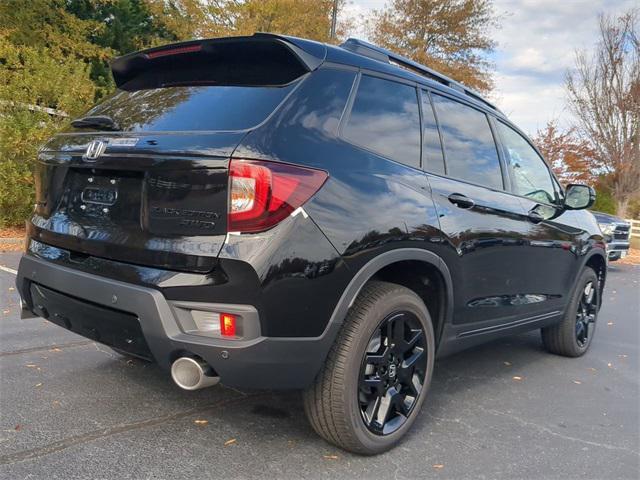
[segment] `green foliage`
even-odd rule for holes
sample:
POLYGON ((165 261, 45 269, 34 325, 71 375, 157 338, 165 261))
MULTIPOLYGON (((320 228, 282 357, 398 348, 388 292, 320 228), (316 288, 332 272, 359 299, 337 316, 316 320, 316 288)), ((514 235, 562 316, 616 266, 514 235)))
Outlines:
POLYGON ((38 148, 49 137, 67 123, 64 118, 47 114, 42 108, 51 108, 75 115, 87 109, 93 103, 95 88, 89 77, 89 66, 73 56, 61 57, 48 48, 22 45, 16 45, 9 40, 9 36, 0 31, 0 119, 0 214, 0 226, 20 224, 27 216, 33 203, 33 186, 32 171, 38 148))
POLYGON ((596 188, 596 200, 594 204, 591 208, 593 210, 614 215, 616 214, 616 203, 610 189, 604 187, 598 186, 596 188))

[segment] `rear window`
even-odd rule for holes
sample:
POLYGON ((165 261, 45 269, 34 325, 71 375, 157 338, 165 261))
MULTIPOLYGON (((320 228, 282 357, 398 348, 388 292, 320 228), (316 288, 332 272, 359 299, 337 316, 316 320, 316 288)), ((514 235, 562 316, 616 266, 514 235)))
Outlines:
POLYGON ((87 115, 105 115, 111 117, 123 131, 207 131, 241 130, 253 127, 265 120, 276 108, 298 82, 278 87, 248 86, 178 86, 131 91, 120 90, 105 101, 91 110, 87 115))

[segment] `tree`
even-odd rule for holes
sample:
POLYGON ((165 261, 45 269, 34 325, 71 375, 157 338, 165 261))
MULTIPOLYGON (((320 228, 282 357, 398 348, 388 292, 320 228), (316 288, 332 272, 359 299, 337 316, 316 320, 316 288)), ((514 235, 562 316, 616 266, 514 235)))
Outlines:
POLYGON ((367 21, 369 36, 374 42, 384 47, 397 52, 482 92, 490 91, 493 85, 490 72, 490 63, 485 59, 485 55, 493 50, 495 44, 490 36, 495 20, 491 0, 392 0, 390 4, 381 10, 375 11, 367 21))
POLYGON ((94 101, 95 88, 89 77, 89 66, 73 56, 58 58, 58 53, 49 48, 20 45, 16 45, 10 41, 7 34, 0 31, 0 118, 0 203, 0 226, 19 224, 26 218, 33 203, 33 188, 32 169, 40 144, 67 123, 59 116, 53 117, 44 111, 45 108, 65 111, 71 115, 78 114, 94 101))
POLYGON ((556 121, 549 121, 543 130, 538 130, 533 140, 536 145, 562 184, 577 183, 595 184, 599 176, 605 172, 605 167, 598 159, 594 150, 589 141, 579 136, 575 126, 564 131, 559 128, 556 121))
MULTIPOLYGON (((162 26, 177 39, 182 40, 230 35, 250 35, 256 32, 272 32, 304 37, 320 41, 329 41, 333 0, 212 0, 206 3, 199 0, 145 0, 154 22, 162 26)), ((340 0, 339 5, 343 4, 345 0, 340 0)))
POLYGON ((575 68, 567 73, 566 80, 569 107, 577 119, 579 132, 592 144, 599 160, 605 168, 606 178, 613 192, 617 205, 617 216, 626 217, 630 199, 640 195, 640 40, 638 36, 638 10, 631 10, 617 18, 601 15, 599 20, 600 38, 593 56, 581 51, 576 53, 575 68))

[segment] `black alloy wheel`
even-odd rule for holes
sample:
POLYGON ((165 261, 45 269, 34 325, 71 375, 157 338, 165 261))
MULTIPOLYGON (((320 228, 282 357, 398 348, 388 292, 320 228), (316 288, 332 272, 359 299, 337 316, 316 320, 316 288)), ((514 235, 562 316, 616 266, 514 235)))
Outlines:
POLYGON ((305 412, 314 430, 328 441, 351 452, 369 455, 383 453, 399 443, 415 422, 427 396, 434 368, 436 344, 432 320, 424 301, 412 290, 401 285, 380 281, 369 281, 362 289, 349 311, 323 366, 314 383, 304 393, 305 412))
POLYGON ((550 353, 571 357, 578 357, 584 354, 592 343, 595 332, 601 297, 602 284, 596 272, 591 267, 586 267, 581 274, 567 305, 564 313, 558 322, 541 329, 543 345, 550 353))
POLYGON ((387 435, 394 432, 404 424, 413 410, 424 385, 427 363, 425 335, 420 323, 412 312, 402 311, 393 313, 385 318, 369 340, 360 371, 358 395, 362 419, 369 430, 378 435, 387 435))
POLYGON ((575 328, 576 330, 576 341, 579 347, 583 348, 589 343, 596 319, 598 308, 597 289, 593 282, 589 281, 584 287, 577 307, 575 328))

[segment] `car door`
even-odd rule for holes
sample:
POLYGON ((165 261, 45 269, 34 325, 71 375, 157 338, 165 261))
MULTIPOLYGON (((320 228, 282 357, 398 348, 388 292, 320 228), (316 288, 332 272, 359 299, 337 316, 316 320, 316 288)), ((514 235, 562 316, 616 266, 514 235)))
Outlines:
POLYGON ((496 120, 495 125, 499 140, 502 145, 513 194, 518 196, 529 219, 523 253, 529 266, 525 289, 533 294, 546 296, 538 307, 550 310, 561 310, 566 302, 579 262, 580 252, 588 238, 586 232, 582 229, 574 211, 565 211, 562 207, 562 202, 558 185, 544 160, 524 136, 500 120, 496 120))
MULTIPOLYGON (((506 191, 505 185, 508 180, 504 172, 505 166, 501 160, 488 116, 485 112, 447 96, 431 92, 444 154, 444 172, 438 153, 439 149, 427 145, 422 157, 426 158, 425 166, 446 246, 440 253, 451 273, 454 287, 454 326, 460 335, 484 333, 527 317, 526 295, 532 294, 527 276, 535 275, 532 264, 525 256, 525 242, 530 229, 529 220, 519 198, 506 191)), ((423 121, 427 130, 432 116, 428 93, 422 92, 423 121)), ((435 142, 432 130, 423 132, 424 143, 435 142)))

